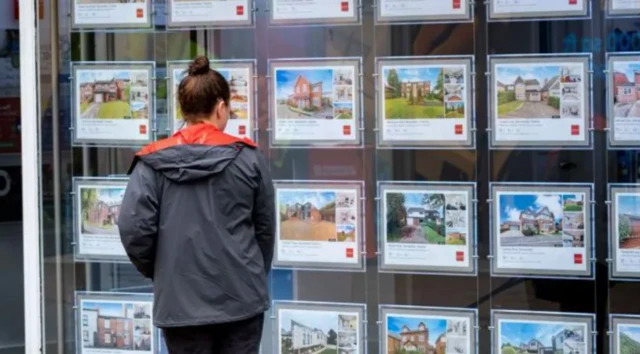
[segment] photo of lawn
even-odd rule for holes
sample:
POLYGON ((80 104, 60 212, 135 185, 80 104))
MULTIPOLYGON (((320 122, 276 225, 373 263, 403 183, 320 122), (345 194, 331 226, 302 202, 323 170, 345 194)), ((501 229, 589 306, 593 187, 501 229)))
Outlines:
POLYGON ((82 119, 149 119, 149 73, 145 70, 104 70, 78 70, 77 99, 79 112, 82 119))
POLYGON ((532 322, 505 320, 501 320, 498 327, 499 333, 499 346, 501 354, 520 354, 541 353, 564 354, 586 354, 587 346, 585 339, 590 340, 585 338, 586 326, 577 323, 551 322, 544 322, 538 321, 532 322))
POLYGON ((494 100, 497 107, 497 117, 501 119, 543 119, 560 118, 561 76, 563 66, 555 64, 523 64, 499 64, 495 66, 494 100))
POLYGON ((584 212, 584 195, 580 194, 563 194, 563 211, 568 212, 584 212))
POLYGON ((443 67, 433 66, 413 66, 409 67, 395 66, 384 66, 382 69, 384 93, 384 119, 422 119, 447 118, 463 118, 465 111, 464 82, 463 67, 443 69, 443 67), (445 95, 448 95, 449 100, 445 100, 445 95), (451 102, 447 107, 445 101, 451 102))
POLYGON ((352 322, 354 318, 357 320, 357 314, 322 311, 292 310, 280 310, 279 315, 279 337, 280 349, 279 354, 300 354, 304 353, 323 354, 338 354, 338 346, 350 349, 359 348, 357 326, 355 331, 343 332, 339 332, 340 324, 340 317, 345 318, 352 322), (344 345, 340 342, 344 340, 344 345))
POLYGON ((400 192, 390 191, 385 193, 386 219, 386 240, 390 243, 418 243, 440 245, 466 245, 466 230, 467 226, 464 218, 457 218, 451 221, 450 225, 464 226, 455 228, 455 233, 448 233, 447 226, 447 216, 452 214, 445 213, 447 194, 441 193, 409 192, 400 192))
POLYGON ((124 195, 125 187, 113 187, 109 186, 99 187, 83 187, 80 188, 80 219, 81 233, 95 235, 119 235, 119 231, 117 225, 120 209, 124 195))
POLYGON ((349 218, 351 214, 346 214, 347 222, 338 221, 338 226, 336 220, 345 211, 352 211, 348 208, 336 208, 337 193, 333 191, 319 190, 288 190, 277 190, 277 197, 280 217, 279 222, 279 240, 334 242, 355 242, 356 230, 355 222, 351 223, 349 218))
POLYGON ((353 104, 351 103, 335 103, 334 106, 334 116, 338 119, 352 119, 353 117, 353 104))

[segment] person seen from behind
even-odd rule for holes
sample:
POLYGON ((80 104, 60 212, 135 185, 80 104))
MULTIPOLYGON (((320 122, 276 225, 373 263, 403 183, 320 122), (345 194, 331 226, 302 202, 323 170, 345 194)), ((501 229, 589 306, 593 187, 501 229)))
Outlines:
POLYGON ((222 75, 211 69, 207 57, 199 56, 190 64, 187 75, 178 86, 178 101, 187 126, 169 138, 150 144, 137 153, 129 171, 130 177, 119 215, 118 226, 122 243, 129 258, 142 275, 153 280, 154 294, 153 323, 162 330, 170 354, 212 354, 258 354, 261 339, 264 315, 269 306, 267 278, 271 266, 274 244, 275 206, 273 198, 273 186, 266 159, 252 140, 238 138, 224 133, 230 114, 230 86, 222 75))

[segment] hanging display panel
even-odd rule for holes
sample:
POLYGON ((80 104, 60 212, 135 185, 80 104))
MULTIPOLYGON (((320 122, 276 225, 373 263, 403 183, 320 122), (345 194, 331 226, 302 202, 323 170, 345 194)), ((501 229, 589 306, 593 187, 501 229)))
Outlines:
POLYGON ((380 305, 381 332, 381 348, 380 353, 385 354, 410 353, 458 353, 473 354, 477 353, 477 310, 449 308, 419 307, 380 305))
POLYGON ((274 306, 275 322, 274 341, 277 354, 305 353, 323 353, 366 354, 365 332, 366 314, 364 304, 352 304, 305 302, 295 302, 275 301, 274 306))
POLYGON ((573 353, 590 354, 595 353, 594 328, 596 315, 576 313, 492 310, 492 353, 496 354, 529 352, 542 353, 573 353))
POLYGON ((472 131, 474 112, 474 85, 471 79, 473 71, 473 57, 415 57, 377 58, 378 85, 377 96, 378 146, 382 148, 386 147, 419 148, 473 148, 475 141, 472 131))
POLYGON ((359 0, 268 0, 270 17, 270 24, 275 25, 293 25, 334 24, 357 24, 360 20, 360 5, 359 0))
POLYGON ((590 72, 591 54, 577 55, 537 55, 501 55, 489 56, 491 70, 489 115, 491 124, 491 148, 562 148, 585 149, 591 147, 591 97, 590 72))
POLYGON ((623 54, 607 54, 608 70, 607 101, 608 113, 609 143, 612 148, 627 148, 633 146, 640 146, 640 53, 625 53, 623 54))
POLYGON ((535 19, 548 20, 579 19, 585 19, 590 17, 590 0, 492 0, 485 2, 489 8, 487 12, 489 21, 496 21, 531 20, 535 19))
POLYGON ((377 2, 375 9, 376 18, 376 22, 380 24, 389 23, 413 23, 464 22, 473 20, 473 7, 468 0, 419 0, 415 1, 397 0, 376 0, 377 2))
POLYGON ((615 354, 630 354, 640 352, 640 316, 636 316, 619 314, 611 314, 609 323, 611 334, 609 344, 610 342, 610 353, 615 354))
POLYGON ((153 325, 153 315, 152 310, 153 294, 76 292, 76 326, 77 354, 155 354, 157 350, 157 331, 153 325))
POLYGON ((73 82, 71 100, 71 106, 73 114, 73 145, 118 146, 140 146, 150 142, 154 139, 154 131, 155 98, 154 94, 155 78, 155 64, 151 62, 77 62, 72 64, 72 74, 73 82))
POLYGON ((168 0, 168 17, 167 26, 172 28, 181 27, 205 27, 212 28, 244 26, 252 25, 254 10, 253 0, 228 0, 224 1, 214 0, 168 0))
POLYGON ((119 262, 129 262, 119 234, 117 223, 128 179, 115 177, 111 178, 86 178, 73 178, 73 188, 74 194, 73 198, 74 236, 74 257, 76 261, 119 262))
POLYGON ((361 88, 361 79, 360 74, 361 58, 328 58, 326 59, 290 59, 270 61, 270 118, 271 144, 275 147, 341 147, 362 145, 361 88))
POLYGON ((363 270, 364 265, 362 255, 364 235, 362 218, 363 182, 331 181, 274 181, 276 210, 280 210, 276 228, 276 241, 274 267, 324 269, 363 270))
POLYGON ((121 1, 107 0, 71 0, 71 14, 72 28, 79 29, 111 29, 150 28, 152 24, 151 16, 152 0, 121 1))
POLYGON ((640 15, 640 2, 636 0, 607 0, 607 15, 611 17, 619 17, 636 16, 640 15))
POLYGON ((401 272, 447 273, 461 275, 476 275, 476 260, 474 256, 476 247, 475 183, 447 183, 395 182, 381 181, 378 186, 379 204, 379 217, 378 230, 380 257, 380 271, 401 272))
POLYGON ((613 279, 623 279, 638 280, 640 277, 640 184, 611 184, 609 187, 610 212, 609 231, 609 255, 611 260, 610 267, 610 277, 613 279))
POLYGON ((589 184, 502 183, 491 183, 492 219, 491 224, 492 276, 538 277, 551 278, 582 277, 592 278, 594 253, 593 248, 592 220, 593 210, 593 185, 589 184))
MULTIPOLYGON (((231 92, 230 109, 230 115, 225 132, 241 138, 246 137, 254 139, 257 126, 256 121, 256 88, 254 76, 255 66, 255 60, 232 60, 228 61, 211 61, 211 67, 218 72, 229 82, 231 92)), ((170 120, 170 128, 174 133, 185 125, 178 101, 178 86, 187 73, 189 61, 173 61, 168 63, 168 76, 170 92, 168 99, 168 109, 170 120)))

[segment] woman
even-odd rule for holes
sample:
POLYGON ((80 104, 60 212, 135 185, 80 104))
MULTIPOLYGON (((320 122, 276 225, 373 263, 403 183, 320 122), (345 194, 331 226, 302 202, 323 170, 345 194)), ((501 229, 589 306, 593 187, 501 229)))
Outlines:
POLYGON ((230 87, 222 75, 210 69, 208 58, 200 56, 190 64, 187 75, 179 85, 178 101, 187 126, 171 137, 146 146, 136 156, 130 170, 130 179, 125 194, 118 222, 121 239, 128 256, 140 273, 154 281, 154 324, 162 330, 170 353, 186 353, 257 354, 261 337, 264 313, 269 307, 267 279, 273 253, 275 210, 273 187, 266 160, 251 140, 237 138, 224 133, 230 114, 230 87))

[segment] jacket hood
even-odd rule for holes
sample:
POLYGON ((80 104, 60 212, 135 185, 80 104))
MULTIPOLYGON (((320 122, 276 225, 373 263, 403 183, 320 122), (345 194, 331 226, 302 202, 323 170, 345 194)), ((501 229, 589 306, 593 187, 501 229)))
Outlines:
POLYGON ((161 140, 146 146, 137 154, 129 170, 130 174, 137 163, 141 160, 152 168, 175 182, 184 182, 202 179, 221 172, 234 161, 243 149, 257 147, 254 142, 246 138, 239 138, 226 134, 211 124, 198 124, 182 129, 169 138, 161 140))

